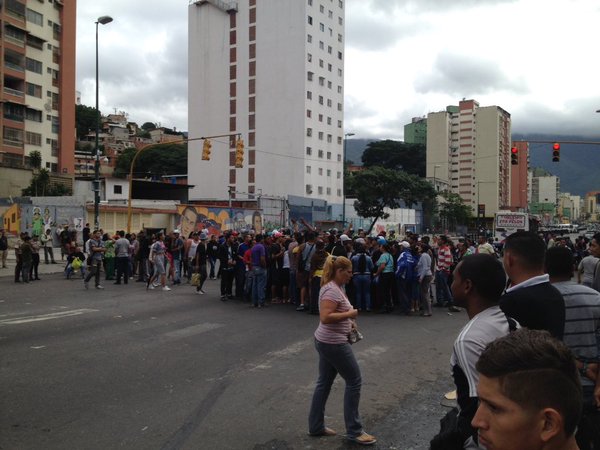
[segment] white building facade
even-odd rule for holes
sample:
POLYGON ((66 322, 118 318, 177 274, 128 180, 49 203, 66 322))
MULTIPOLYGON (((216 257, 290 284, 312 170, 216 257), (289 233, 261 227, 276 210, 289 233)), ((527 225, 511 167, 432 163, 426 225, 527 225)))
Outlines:
POLYGON ((343 170, 344 19, 344 0, 242 0, 232 3, 213 0, 198 0, 189 4, 189 139, 188 166, 189 183, 196 187, 189 192, 191 200, 228 198, 231 188, 234 198, 252 198, 263 195, 286 198, 295 196, 326 201, 330 204, 342 204, 343 170), (245 140, 244 168, 235 168, 235 138, 230 136, 211 139, 212 147, 210 161, 201 160, 203 141, 192 139, 206 136, 238 134, 245 140))

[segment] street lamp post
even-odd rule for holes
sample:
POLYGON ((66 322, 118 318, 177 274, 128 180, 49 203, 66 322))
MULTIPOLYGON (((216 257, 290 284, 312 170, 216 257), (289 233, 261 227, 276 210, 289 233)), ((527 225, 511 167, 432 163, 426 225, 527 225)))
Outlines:
POLYGON ((100 181, 99 172, 100 168, 99 149, 99 136, 100 122, 99 99, 99 80, 98 45, 98 25, 100 24, 104 25, 113 21, 112 17, 108 16, 100 16, 95 23, 96 27, 96 65, 95 69, 96 83, 96 93, 95 91, 96 99, 96 123, 95 144, 94 157, 95 161, 94 166, 94 183, 93 187, 94 191, 94 225, 95 229, 100 229, 99 218, 100 188, 100 181))
POLYGON ((342 192, 343 196, 342 213, 342 227, 345 227, 346 219, 346 207, 345 202, 346 198, 345 193, 345 180, 346 158, 346 144, 347 138, 355 135, 355 133, 344 133, 343 157, 343 185, 342 192))

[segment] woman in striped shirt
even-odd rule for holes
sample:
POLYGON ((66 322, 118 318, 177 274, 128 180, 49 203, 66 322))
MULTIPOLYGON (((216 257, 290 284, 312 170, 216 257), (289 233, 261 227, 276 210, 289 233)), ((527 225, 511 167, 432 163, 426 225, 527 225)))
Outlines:
POLYGON ((315 346, 319 355, 319 375, 314 392, 309 415, 309 435, 314 436, 333 436, 337 432, 325 426, 324 419, 326 401, 338 372, 346 382, 344 401, 344 414, 347 439, 363 445, 371 445, 377 441, 374 437, 364 432, 358 410, 361 386, 361 375, 359 367, 347 338, 354 324, 358 311, 352 307, 343 289, 352 277, 352 262, 345 257, 329 256, 324 265, 319 296, 319 307, 320 323, 315 333, 315 346))

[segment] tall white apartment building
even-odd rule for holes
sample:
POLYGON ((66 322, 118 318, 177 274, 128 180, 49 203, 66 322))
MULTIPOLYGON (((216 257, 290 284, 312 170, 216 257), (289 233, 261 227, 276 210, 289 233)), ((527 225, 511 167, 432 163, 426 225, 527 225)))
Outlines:
POLYGON ((511 184, 510 173, 511 120, 509 113, 497 106, 480 107, 475 100, 462 100, 457 106, 450 106, 444 111, 429 114, 427 120, 427 177, 432 180, 439 190, 447 189, 452 192, 460 195, 466 204, 472 206, 473 214, 477 215, 477 205, 484 205, 487 218, 494 215, 498 210, 509 209, 511 184))
POLYGON ((195 0, 189 6, 189 138, 240 133, 245 142, 244 168, 235 169, 235 140, 227 137, 213 139, 210 162, 201 160, 203 141, 189 142, 188 163, 189 183, 196 186, 190 192, 190 199, 225 199, 230 188, 239 193, 285 197, 294 196, 325 200, 330 204, 342 204, 343 173, 344 17, 344 0, 241 0, 234 2, 211 0, 195 0))

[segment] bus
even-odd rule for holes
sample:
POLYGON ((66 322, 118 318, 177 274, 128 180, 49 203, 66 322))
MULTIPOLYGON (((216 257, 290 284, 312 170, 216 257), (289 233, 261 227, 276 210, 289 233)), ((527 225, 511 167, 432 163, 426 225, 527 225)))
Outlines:
POLYGON ((494 225, 494 244, 497 246, 502 247, 505 239, 511 234, 518 231, 530 231, 529 216, 527 213, 506 211, 499 211, 495 214, 494 225))

